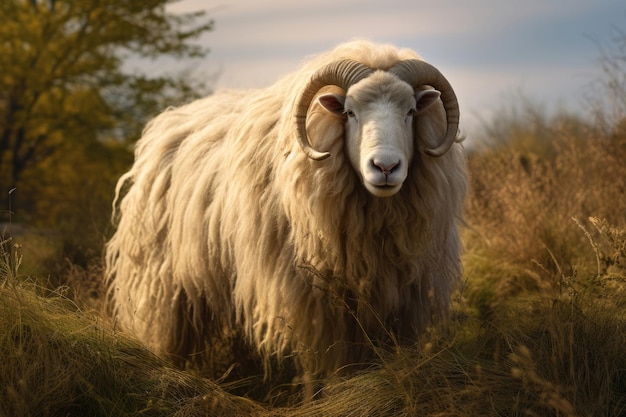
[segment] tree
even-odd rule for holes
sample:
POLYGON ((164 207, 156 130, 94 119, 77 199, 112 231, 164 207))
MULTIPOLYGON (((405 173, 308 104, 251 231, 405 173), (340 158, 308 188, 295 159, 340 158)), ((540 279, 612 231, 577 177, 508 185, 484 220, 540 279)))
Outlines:
MULTIPOLYGON (((166 6, 174 0, 1 0, 0 5, 0 185, 3 194, 16 187, 23 203, 27 179, 47 173, 41 169, 55 170, 54 161, 62 161, 67 167, 73 164, 66 159, 83 153, 83 163, 89 149, 99 148, 106 151, 107 143, 114 147, 136 140, 147 118, 165 106, 206 92, 206 86, 192 79, 180 77, 154 76, 132 72, 124 63, 130 56, 149 60, 169 55, 181 59, 205 56, 208 51, 191 42, 213 27, 202 11, 177 16, 167 12, 166 6)), ((32 204, 19 204, 23 214, 32 208, 32 204)))

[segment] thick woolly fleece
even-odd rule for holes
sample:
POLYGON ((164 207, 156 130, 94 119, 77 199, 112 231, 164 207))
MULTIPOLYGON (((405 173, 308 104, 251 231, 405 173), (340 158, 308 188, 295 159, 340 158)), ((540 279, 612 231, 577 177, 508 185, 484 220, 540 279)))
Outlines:
POLYGON ((149 123, 136 146, 134 166, 118 182, 115 206, 116 233, 106 246, 106 265, 109 306, 118 324, 135 334, 158 354, 192 360, 210 352, 212 338, 225 337, 236 328, 264 358, 293 356, 303 372, 324 377, 348 364, 365 362, 372 356, 371 341, 412 343, 430 322, 445 316, 453 288, 460 275, 460 243, 457 229, 466 189, 465 157, 459 142, 441 157, 429 157, 418 150, 438 145, 446 130, 445 114, 441 105, 434 105, 414 120, 415 154, 400 192, 389 198, 376 198, 366 191, 347 156, 343 135, 343 120, 327 112, 317 101, 312 105, 307 121, 309 137, 315 148, 330 151, 331 158, 313 162, 301 151, 296 138, 293 107, 302 89, 316 69, 336 59, 352 58, 376 69, 387 69, 400 60, 419 58, 414 52, 357 40, 311 59, 299 70, 265 89, 225 91, 164 112, 149 123))

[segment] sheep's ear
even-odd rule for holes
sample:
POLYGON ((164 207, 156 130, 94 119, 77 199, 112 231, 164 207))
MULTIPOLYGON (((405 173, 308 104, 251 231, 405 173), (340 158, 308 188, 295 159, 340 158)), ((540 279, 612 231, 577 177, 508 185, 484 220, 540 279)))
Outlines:
POLYGON ((415 92, 416 106, 417 113, 424 111, 437 101, 440 97, 440 92, 436 90, 421 90, 415 92))
POLYGON ((330 112, 343 117, 344 110, 345 96, 334 94, 324 94, 318 98, 321 105, 330 112))

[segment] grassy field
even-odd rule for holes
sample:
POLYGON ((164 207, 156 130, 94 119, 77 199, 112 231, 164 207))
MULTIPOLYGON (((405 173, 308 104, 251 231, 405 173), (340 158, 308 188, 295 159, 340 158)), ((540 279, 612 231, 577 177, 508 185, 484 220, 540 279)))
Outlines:
POLYGON ((563 115, 544 119, 532 110, 525 110, 486 131, 482 143, 468 155, 472 183, 462 230, 464 245, 464 277, 448 321, 429 330, 415 347, 380 353, 380 360, 369 368, 344 379, 330 381, 313 403, 300 404, 300 392, 284 380, 269 381, 274 391, 288 397, 279 402, 238 395, 252 382, 244 380, 236 384, 210 380, 175 368, 150 353, 98 313, 98 269, 77 269, 65 278, 66 286, 49 285, 50 279, 26 274, 19 262, 26 261, 39 241, 4 237, 0 259, 0 416, 167 416, 244 415, 267 416, 555 416, 626 416, 626 123, 611 125, 610 129, 563 115))

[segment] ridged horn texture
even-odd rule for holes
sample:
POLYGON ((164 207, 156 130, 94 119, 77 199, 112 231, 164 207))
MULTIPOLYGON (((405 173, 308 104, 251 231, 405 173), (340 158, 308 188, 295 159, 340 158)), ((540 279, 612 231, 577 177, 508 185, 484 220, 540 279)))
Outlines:
POLYGON ((313 75, 300 96, 296 105, 296 118, 298 142, 302 149, 309 158, 319 161, 329 157, 331 153, 316 151, 310 143, 306 130, 306 118, 308 110, 313 99, 317 92, 325 86, 334 85, 346 90, 352 85, 365 78, 375 71, 374 70, 359 62, 352 60, 340 60, 327 65, 319 70, 313 75))
POLYGON ((415 88, 426 85, 430 85, 441 93, 441 99, 446 113, 447 129, 444 139, 436 148, 426 148, 423 152, 430 156, 437 157, 444 155, 449 150, 456 138, 458 129, 460 112, 457 97, 450 84, 440 71, 431 65, 423 61, 414 59, 401 61, 394 65, 389 71, 415 88))

